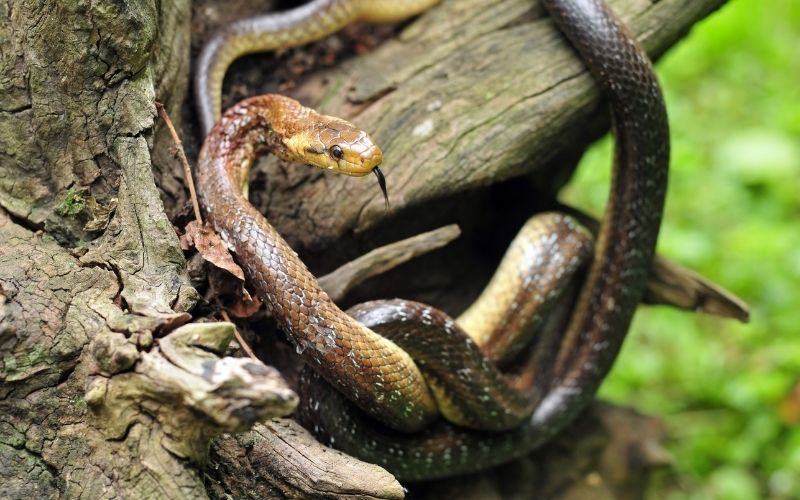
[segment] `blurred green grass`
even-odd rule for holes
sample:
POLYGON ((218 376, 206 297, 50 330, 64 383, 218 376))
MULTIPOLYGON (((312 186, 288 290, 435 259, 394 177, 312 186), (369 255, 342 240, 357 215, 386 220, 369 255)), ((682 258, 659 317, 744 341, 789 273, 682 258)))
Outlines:
MULTIPOLYGON (((600 396, 663 416, 671 436, 668 446, 675 459, 675 469, 659 480, 651 493, 654 498, 800 498, 800 419, 797 396, 792 407, 791 393, 800 378, 800 140, 800 1, 733 0, 698 26, 657 65, 666 95, 673 137, 671 180, 658 251, 718 282, 745 299, 752 307, 752 321, 748 325, 659 308, 640 309, 628 340, 600 396)), ((602 212, 608 188, 612 142, 606 137, 587 154, 576 176, 563 194, 564 201, 596 213, 602 212)))

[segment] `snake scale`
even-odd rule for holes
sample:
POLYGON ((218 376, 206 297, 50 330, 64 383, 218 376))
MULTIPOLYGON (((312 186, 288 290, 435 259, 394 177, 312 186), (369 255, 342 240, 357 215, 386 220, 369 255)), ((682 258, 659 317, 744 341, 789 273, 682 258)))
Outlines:
MULTIPOLYGON (((267 151, 284 159, 357 176, 372 173, 383 157, 368 135, 344 120, 319 114, 286 97, 271 95, 250 98, 230 108, 209 132, 198 159, 198 188, 208 219, 232 248, 250 283, 266 303, 310 367, 301 382, 304 401, 299 417, 328 443, 359 458, 382 465, 401 478, 417 480, 460 474, 485 468, 525 454, 560 430, 590 401, 617 354, 644 289, 660 225, 667 182, 669 136, 665 105, 650 62, 633 37, 600 0, 541 0, 559 29, 567 36, 610 101, 616 141, 612 184, 606 211, 592 255, 588 234, 569 216, 554 213, 532 217, 511 246, 490 285, 469 311, 456 320, 426 305, 400 300, 366 303, 344 313, 328 297, 294 252, 242 192, 251 163, 267 151), (519 356, 519 342, 506 343, 497 332, 513 328, 527 338, 536 337, 535 348, 519 356), (518 289, 500 300, 496 293, 510 283, 518 289), (576 281, 584 261, 591 261, 583 282, 576 281), (489 310, 497 320, 491 325, 484 321, 489 310)), ((221 77, 204 70, 227 65, 249 40, 266 37, 254 50, 273 48, 283 39, 309 40, 301 34, 314 19, 368 19, 362 8, 383 2, 317 0, 288 13, 240 23, 240 28, 226 31, 207 51, 196 81, 204 123, 214 122, 221 77), (225 43, 237 46, 232 53, 221 49, 225 43)), ((329 33, 335 23, 329 22, 315 33, 329 33)))

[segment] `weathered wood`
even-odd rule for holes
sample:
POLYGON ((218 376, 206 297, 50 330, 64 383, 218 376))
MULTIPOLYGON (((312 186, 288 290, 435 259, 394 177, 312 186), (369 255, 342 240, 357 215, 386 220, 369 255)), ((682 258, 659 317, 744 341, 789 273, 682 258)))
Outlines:
POLYGON ((293 420, 276 419, 255 427, 250 432, 224 438, 213 443, 209 474, 217 483, 211 488, 212 498, 306 498, 399 499, 404 497, 404 488, 387 472, 378 466, 366 464, 317 442, 311 434, 293 420))
POLYGON ((3 236, 0 248, 0 388, 0 478, 6 498, 48 498, 81 496, 100 498, 117 495, 148 497, 163 491, 178 496, 203 494, 202 482, 196 471, 185 466, 185 461, 169 452, 160 441, 163 434, 147 412, 140 409, 137 398, 130 398, 116 413, 133 417, 111 438, 101 430, 114 421, 92 418, 85 393, 92 380, 99 382, 127 378, 139 359, 139 352, 153 346, 153 333, 169 322, 162 317, 151 317, 125 312, 118 305, 120 283, 115 273, 102 267, 84 266, 50 236, 35 234, 13 222, 0 209, 0 232, 3 236))
MULTIPOLYGON (((160 92, 181 98, 180 78, 186 79, 188 30, 179 28, 188 11, 188 2, 57 2, 17 1, 0 3, 0 183, 0 326, 0 382, 0 440, 3 465, 13 456, 24 458, 13 467, 0 467, 3 494, 15 498, 67 496, 102 497, 124 492, 126 496, 151 496, 158 491, 184 495, 204 492, 198 473, 165 449, 146 414, 125 429, 124 439, 108 440, 90 420, 84 395, 91 374, 129 372, 157 333, 186 321, 196 295, 185 276, 185 262, 174 231, 166 218, 152 173, 150 148, 155 112, 153 101, 160 92), (67 248, 99 235, 93 246, 70 252, 67 248), (27 471, 38 471, 23 483, 27 471)), ((178 110, 181 102, 171 101, 171 109, 178 110)))
POLYGON ((457 225, 450 225, 377 248, 341 266, 331 273, 319 278, 319 283, 333 301, 338 301, 343 299, 348 291, 364 281, 387 271, 418 256, 444 246, 459 236, 460 232, 457 225))
MULTIPOLYGON (((607 122, 596 87, 580 61, 544 14, 538 3, 528 0, 460 0, 443 2, 408 27, 397 40, 389 41, 374 52, 303 84, 293 93, 308 104, 318 104, 323 112, 346 117, 369 132, 384 151, 384 166, 394 216, 402 216, 405 209, 513 177, 538 172, 538 179, 548 178, 543 187, 557 176, 554 171, 542 172, 540 168, 557 168, 547 162, 568 150, 581 149, 607 122)), ((361 232, 385 219, 382 200, 375 184, 296 168, 282 169, 270 161, 266 176, 268 183, 261 207, 285 237, 302 248, 319 248, 352 231, 361 232)), ((686 33, 693 24, 723 4, 726 0, 609 0, 610 4, 630 26, 653 58, 659 56, 686 33)), ((433 219, 433 227, 453 221, 433 219)))

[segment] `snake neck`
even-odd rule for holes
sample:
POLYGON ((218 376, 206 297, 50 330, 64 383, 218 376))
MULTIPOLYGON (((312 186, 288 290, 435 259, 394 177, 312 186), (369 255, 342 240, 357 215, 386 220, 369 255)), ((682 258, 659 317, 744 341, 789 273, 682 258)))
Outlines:
MULTIPOLYGON (((247 200, 246 188, 251 166, 257 158, 270 153, 286 160, 291 154, 283 141, 299 129, 298 123, 309 117, 312 112, 283 96, 270 94, 250 98, 242 101, 228 111, 208 136, 202 147, 198 161, 198 190, 209 221, 244 265, 245 272, 272 309, 279 310, 289 308, 292 297, 308 295, 312 297, 315 311, 331 301, 296 254, 274 228, 247 200), (291 289, 288 297, 284 297, 276 288, 278 283, 291 289)), ((294 315, 278 317, 286 330, 292 332, 291 339, 302 343, 312 340, 303 336, 308 326, 294 315)))

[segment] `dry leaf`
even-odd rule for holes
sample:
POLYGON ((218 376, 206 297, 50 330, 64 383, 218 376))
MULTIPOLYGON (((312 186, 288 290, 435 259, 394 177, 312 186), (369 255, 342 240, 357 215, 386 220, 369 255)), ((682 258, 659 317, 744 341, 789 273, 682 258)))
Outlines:
POLYGON ((260 300, 256 297, 251 296, 244 287, 243 283, 239 281, 230 279, 230 274, 215 267, 209 270, 208 277, 209 286, 206 298, 211 302, 219 302, 233 316, 240 318, 245 318, 251 316, 260 310, 262 304, 260 300))
POLYGON ((240 299, 228 307, 228 309, 231 315, 238 318, 246 318, 251 316, 258 312, 261 308, 262 304, 261 300, 256 296, 251 296, 246 289, 242 286, 240 299))
POLYGON ((185 233, 181 238, 181 246, 187 248, 194 246, 203 259, 217 267, 227 271, 236 277, 242 282, 244 282, 244 276, 243 271, 234 261, 226 245, 212 228, 206 225, 201 226, 195 221, 190 221, 185 228, 185 233))

